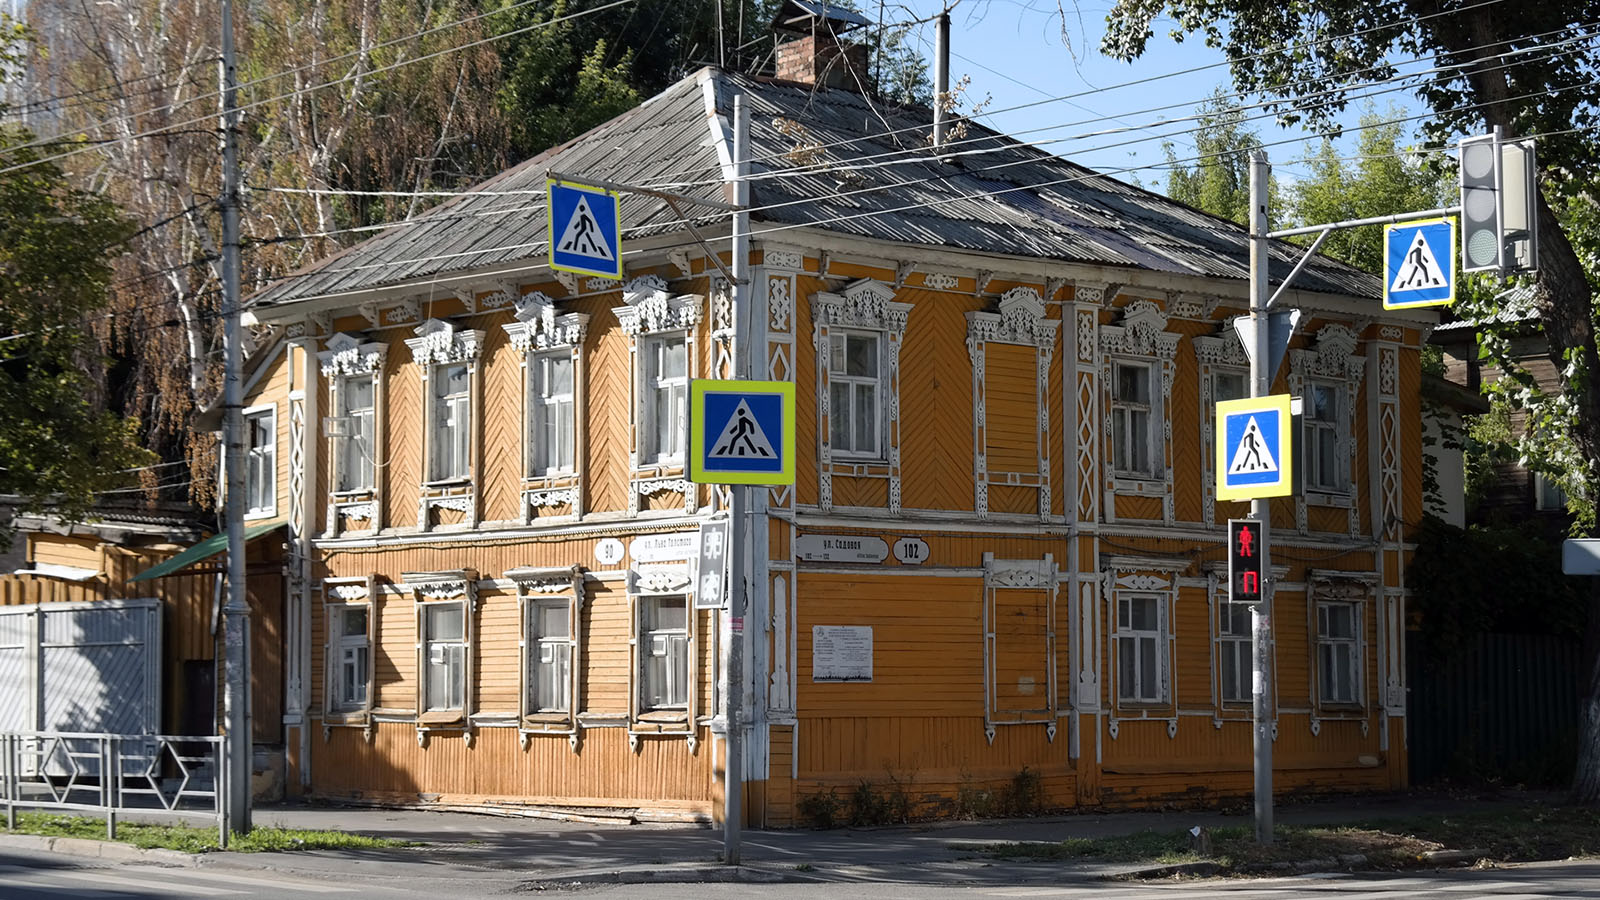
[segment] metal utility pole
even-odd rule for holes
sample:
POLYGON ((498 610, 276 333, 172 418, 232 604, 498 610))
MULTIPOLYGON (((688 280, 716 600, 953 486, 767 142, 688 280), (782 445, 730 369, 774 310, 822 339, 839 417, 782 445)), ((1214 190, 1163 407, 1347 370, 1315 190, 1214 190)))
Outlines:
POLYGON ((231 0, 221 0, 223 186, 219 203, 223 222, 222 274, 225 332, 223 408, 224 424, 225 515, 227 542, 227 599, 223 609, 225 742, 223 783, 225 830, 229 833, 247 833, 251 827, 251 727, 248 703, 249 610, 246 597, 244 525, 245 484, 242 409, 240 294, 239 180, 237 138, 239 112, 236 93, 237 84, 231 0))
MULTIPOLYGON (((1270 694, 1271 686, 1271 616, 1274 592, 1269 557, 1270 500, 1259 498, 1251 500, 1251 517, 1259 522, 1259 552, 1262 577, 1261 599, 1252 610, 1254 810, 1256 839, 1261 844, 1271 843, 1273 836, 1272 747, 1270 694)), ((1251 398, 1270 396, 1273 373, 1270 363, 1269 295, 1268 180, 1270 168, 1264 151, 1252 152, 1249 187, 1251 209, 1249 271, 1250 311, 1254 326, 1254 349, 1250 359, 1251 398)))
MULTIPOLYGON (((745 569, 753 551, 752 531, 746 518, 750 508, 749 487, 736 484, 731 486, 730 565, 730 586, 728 606, 730 650, 726 696, 724 862, 728 865, 740 864, 740 834, 742 823, 743 745, 741 711, 744 687, 744 622, 748 596, 745 569)), ((748 263, 750 245, 749 226, 749 113, 742 94, 733 95, 734 140, 733 151, 735 211, 732 230, 732 290, 734 317, 734 334, 732 342, 732 368, 734 379, 749 379, 751 366, 752 318, 748 263)))
POLYGON ((941 12, 936 20, 935 91, 933 109, 933 147, 936 153, 943 151, 947 138, 949 111, 947 107, 949 100, 949 54, 950 50, 949 33, 950 20, 947 10, 941 12))

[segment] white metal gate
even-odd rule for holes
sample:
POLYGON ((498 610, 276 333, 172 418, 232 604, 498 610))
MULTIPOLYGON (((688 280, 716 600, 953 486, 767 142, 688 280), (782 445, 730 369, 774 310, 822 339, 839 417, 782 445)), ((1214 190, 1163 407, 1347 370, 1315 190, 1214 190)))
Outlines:
POLYGON ((0 607, 0 732, 84 732, 130 735, 160 732, 161 676, 161 601, 152 598, 0 607))

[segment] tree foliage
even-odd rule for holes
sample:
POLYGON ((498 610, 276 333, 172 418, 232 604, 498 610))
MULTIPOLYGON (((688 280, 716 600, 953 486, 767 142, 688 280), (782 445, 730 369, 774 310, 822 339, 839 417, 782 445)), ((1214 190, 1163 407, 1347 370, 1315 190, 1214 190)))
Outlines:
MULTIPOLYGON (((22 511, 49 511, 70 522, 82 519, 101 491, 124 487, 137 481, 129 471, 149 463, 151 456, 139 446, 138 424, 105 410, 96 382, 103 378, 102 361, 95 352, 89 329, 92 314, 104 309, 113 276, 113 262, 133 228, 105 198, 70 188, 61 169, 44 163, 0 174, 0 493, 18 496, 22 511)), ((8 161, 33 161, 40 155, 35 149, 12 149, 31 142, 33 135, 23 129, 0 127, 0 147, 8 161)), ((0 535, 0 543, 9 543, 9 533, 0 535)))
MULTIPOLYGON (((1169 168, 1167 194, 1175 200, 1248 227, 1250 217, 1250 167, 1252 154, 1263 147, 1257 131, 1247 126, 1245 111, 1236 98, 1219 88, 1195 110, 1194 151, 1181 159, 1177 147, 1171 142, 1163 143, 1163 149, 1169 168)), ((1269 181, 1269 221, 1275 223, 1282 220, 1281 193, 1275 178, 1269 181)))

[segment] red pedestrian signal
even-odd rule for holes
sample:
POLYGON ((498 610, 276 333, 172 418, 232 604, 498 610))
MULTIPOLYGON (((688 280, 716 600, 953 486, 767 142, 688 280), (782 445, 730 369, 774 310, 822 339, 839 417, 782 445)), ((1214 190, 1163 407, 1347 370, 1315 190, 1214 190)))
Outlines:
POLYGON ((1262 599, 1262 586, 1261 523, 1252 519, 1231 519, 1229 523, 1229 600, 1233 602, 1256 603, 1262 599))

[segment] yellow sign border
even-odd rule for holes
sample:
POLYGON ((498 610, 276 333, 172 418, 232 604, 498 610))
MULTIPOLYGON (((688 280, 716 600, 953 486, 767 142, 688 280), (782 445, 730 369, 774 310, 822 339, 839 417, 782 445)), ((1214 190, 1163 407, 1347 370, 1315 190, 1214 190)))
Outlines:
POLYGON ((621 198, 619 192, 564 179, 547 178, 546 206, 547 218, 547 263, 551 269, 594 277, 621 280, 624 270, 622 259, 622 235, 620 213, 621 198), (555 230, 553 194, 557 185, 589 193, 610 196, 613 201, 612 206, 616 216, 616 230, 617 240, 615 270, 604 271, 566 266, 555 262, 555 245, 559 237, 555 230))
POLYGON ((1221 401, 1216 404, 1213 423, 1215 499, 1229 501, 1288 496, 1293 495, 1294 435, 1292 411, 1292 397, 1286 393, 1261 397, 1221 401), (1279 414, 1279 478, 1276 482, 1246 485, 1231 488, 1226 485, 1225 475, 1228 468, 1225 421, 1229 414, 1275 411, 1279 414))
POLYGON ((792 382, 747 380, 693 379, 690 383, 689 435, 690 453, 688 467, 690 482, 700 484, 794 485, 796 478, 796 385, 792 382), (778 472, 745 472, 709 471, 704 467, 705 449, 703 426, 706 393, 780 394, 782 398, 782 430, 779 440, 783 468, 778 472))
POLYGON ((1458 282, 1456 268, 1457 240, 1459 224, 1454 216, 1448 216, 1384 224, 1383 244, 1385 256, 1383 270, 1383 292, 1382 305, 1385 310, 1407 310, 1451 305, 1456 301, 1458 282), (1450 271, 1449 295, 1446 299, 1415 302, 1392 303, 1390 299, 1390 279, 1388 273, 1388 251, 1390 235, 1393 229, 1443 223, 1449 226, 1448 250, 1450 271))

